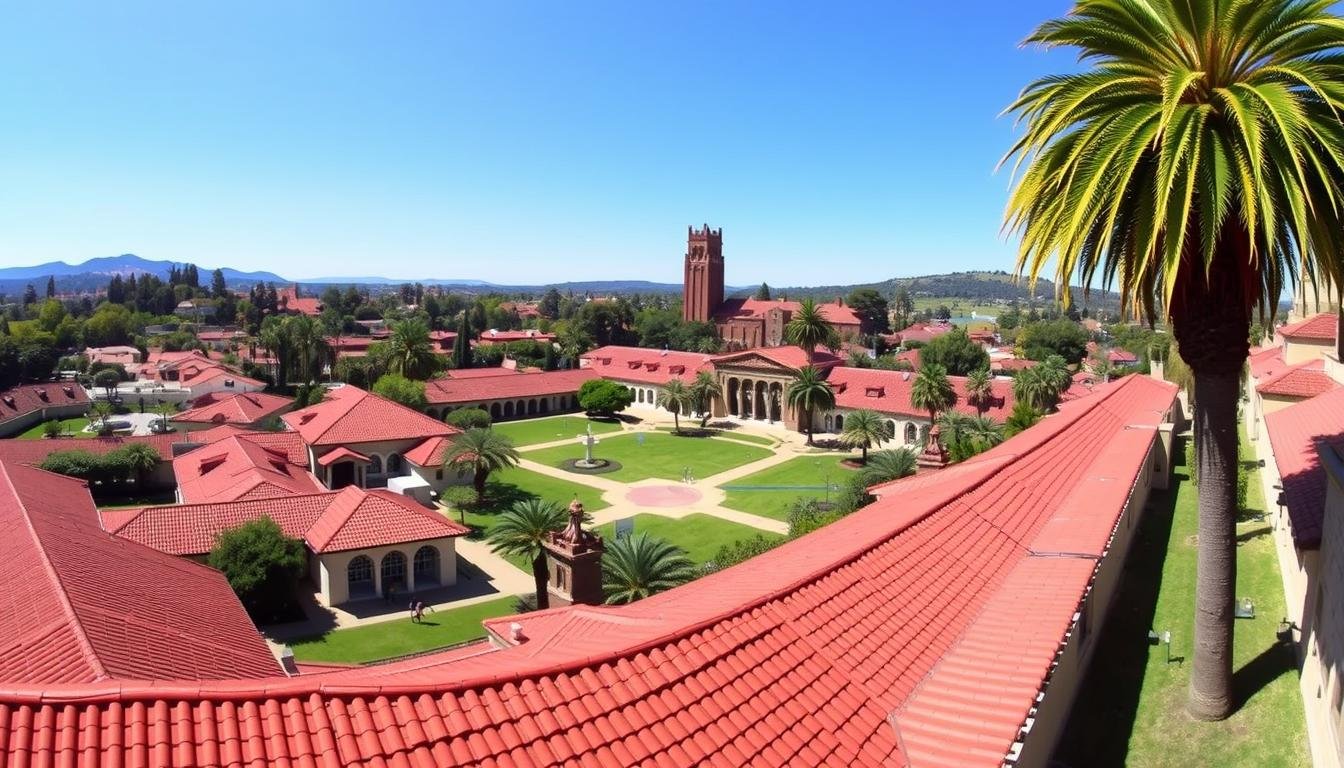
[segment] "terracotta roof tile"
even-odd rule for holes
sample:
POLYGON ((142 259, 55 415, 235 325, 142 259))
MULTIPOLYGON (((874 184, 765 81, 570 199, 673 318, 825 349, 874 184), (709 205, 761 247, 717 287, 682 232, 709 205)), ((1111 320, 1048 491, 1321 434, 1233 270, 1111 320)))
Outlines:
POLYGON ((1264 415, 1275 461, 1283 486, 1283 496, 1295 545, 1304 549, 1319 548, 1326 492, 1326 474, 1320 464, 1318 450, 1323 446, 1339 446, 1344 444, 1344 388, 1335 388, 1328 392, 1264 415))
POLYGON ((0 424, 48 408, 70 406, 88 406, 90 401, 87 393, 81 385, 76 382, 47 382, 20 384, 0 392, 0 424))
POLYGON ((0 603, 0 681, 47 684, 122 679, 183 681, 280 674, 279 666, 220 573, 195 563, 167 555, 104 532, 83 482, 17 464, 0 464, 0 573, 0 603))
MULTIPOLYGON (((830 370, 827 379, 832 388, 838 407, 853 409, 870 409, 882 413, 927 419, 929 413, 911 404, 911 391, 916 374, 908 372, 838 366, 830 370)), ((992 379, 993 398, 984 415, 1002 422, 1012 410, 1015 402, 1010 379, 992 379)), ((949 376, 949 380, 958 395, 954 410, 971 415, 977 415, 977 409, 967 402, 965 377, 949 376)))
POLYGON ((1289 339, 1327 341, 1333 341, 1336 336, 1338 320, 1334 313, 1321 313, 1295 323, 1284 325, 1276 330, 1279 335, 1289 339))
POLYGON ((260 392, 250 393, 211 393, 198 398, 190 409, 183 411, 172 417, 173 422, 250 425, 277 414, 291 406, 295 400, 291 398, 260 392))
MULTIPOLYGON (((715 318, 721 321, 726 321, 735 318, 764 318, 768 312, 774 309, 782 309, 790 313, 800 311, 801 302, 778 299, 762 300, 751 298, 731 298, 724 301, 715 313, 715 318)), ((860 326, 860 319, 853 309, 839 302, 818 302, 817 306, 824 318, 834 325, 843 327, 847 331, 849 326, 860 326)))
POLYGON ((485 401, 506 398, 525 398, 576 393, 584 382, 599 377, 596 371, 584 368, 579 369, 545 372, 520 373, 506 369, 486 369, 507 371, 511 375, 499 374, 490 376, 464 377, 453 376, 443 377, 426 382, 426 401, 432 405, 447 405, 485 401))
POLYGON ((338 492, 303 537, 314 551, 320 553, 361 549, 400 543, 465 535, 469 530, 439 513, 425 508, 414 500, 403 495, 384 490, 365 491, 354 487, 348 487, 338 492))
POLYGON ((173 470, 177 481, 179 498, 186 503, 206 503, 228 501, 243 498, 259 498, 318 492, 325 488, 301 465, 290 462, 286 451, 263 446, 242 436, 235 436, 184 454, 173 459, 173 470))
POLYGON ((595 348, 581 356, 583 370, 602 378, 660 385, 665 384, 675 378, 689 384, 698 372, 712 370, 713 355, 667 350, 660 350, 612 345, 595 348))
POLYGON ((460 431, 431 417, 351 385, 344 385, 328 391, 325 400, 315 405, 285 414, 282 418, 289 427, 298 432, 306 443, 313 446, 326 446, 409 439, 421 439, 438 435, 447 436, 460 431))
POLYGON ((1256 387, 1256 391, 1262 394, 1301 398, 1312 398, 1340 386, 1324 372, 1323 360, 1315 359, 1292 365, 1270 375, 1256 387))
MULTIPOLYGON (((728 365, 750 360, 754 357, 763 359, 777 365, 796 370, 805 367, 808 363, 803 350, 795 345, 770 347, 759 347, 715 357, 712 362, 715 365, 728 365)), ((817 368, 828 368, 842 363, 840 358, 819 346, 814 353, 812 365, 817 368)))

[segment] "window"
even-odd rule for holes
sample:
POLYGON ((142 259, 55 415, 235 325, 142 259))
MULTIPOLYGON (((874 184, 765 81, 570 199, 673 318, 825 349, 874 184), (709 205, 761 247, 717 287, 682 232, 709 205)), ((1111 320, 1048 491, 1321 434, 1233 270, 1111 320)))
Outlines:
POLYGON ((417 586, 424 584, 438 584, 440 576, 440 561, 438 549, 432 546, 426 545, 418 549, 413 558, 413 572, 417 586))
POLYGON ((372 593, 374 587, 373 580, 373 562, 368 556, 360 555, 351 560, 347 567, 348 591, 352 597, 360 593, 372 593))
POLYGON ((917 442, 918 438, 918 430, 914 423, 907 423, 905 428, 904 441, 906 445, 911 445, 917 442))
POLYGON ((373 475, 378 475, 383 473, 383 468, 381 456, 374 454, 369 456, 370 460, 368 471, 368 474, 373 475))
POLYGON ((381 578, 384 591, 394 587, 399 589, 404 588, 406 581, 406 563, 404 555, 400 552, 395 550, 388 553, 383 557, 381 565, 381 578))
POLYGON ((387 470, 389 474, 398 474, 402 472, 404 464, 402 456, 397 453, 393 453, 388 456, 387 463, 387 470))

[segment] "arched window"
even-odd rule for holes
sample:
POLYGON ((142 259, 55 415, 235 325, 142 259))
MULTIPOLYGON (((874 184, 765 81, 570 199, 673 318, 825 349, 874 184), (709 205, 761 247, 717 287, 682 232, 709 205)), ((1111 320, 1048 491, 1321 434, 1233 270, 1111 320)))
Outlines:
POLYGON ((368 556, 360 555, 351 560, 347 567, 348 592, 351 599, 360 596, 373 596, 374 589, 373 570, 372 560, 368 556))
POLYGON ((372 475, 379 475, 383 474, 383 466, 381 457, 376 454, 372 454, 369 456, 370 462, 367 474, 372 475))
POLYGON ((393 550, 383 557, 380 568, 382 585, 385 592, 391 588, 404 589, 406 585, 406 559, 400 551, 393 550))
POLYGON ((642 404, 644 401, 644 390, 640 389, 636 391, 636 402, 642 404))
POLYGON ((514 413, 514 401, 507 401, 504 406, 504 410, 503 414, 505 418, 513 417, 514 413))
POLYGON ((911 445, 917 442, 918 438, 918 429, 914 423, 907 423, 905 427, 904 441, 906 445, 911 445))
POLYGON ((834 427, 834 431, 839 432, 843 431, 843 415, 839 414, 835 415, 834 427))
POLYGON ((417 588, 423 585, 438 585, 440 580, 439 550, 435 547, 426 545, 419 548, 415 553, 413 559, 413 571, 417 588))
POLYGON ((828 413, 824 418, 824 430, 828 432, 832 431, 833 421, 833 417, 828 413))
POLYGON ((500 404, 497 402, 492 402, 490 406, 490 414, 492 418, 497 420, 501 417, 501 413, 500 404))
POLYGON ((886 439, 891 440, 895 438, 897 427, 895 420, 888 420, 886 423, 886 439))
POLYGON ((389 475, 398 475, 403 471, 404 467, 403 457, 398 453, 391 453, 387 459, 387 470, 389 475))

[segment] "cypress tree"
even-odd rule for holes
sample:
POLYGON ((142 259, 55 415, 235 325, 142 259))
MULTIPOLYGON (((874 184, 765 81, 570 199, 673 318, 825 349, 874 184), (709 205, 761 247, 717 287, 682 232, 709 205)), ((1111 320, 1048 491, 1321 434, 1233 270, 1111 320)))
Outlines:
POLYGON ((468 321, 467 312, 463 311, 459 326, 458 334, 455 340, 453 352, 453 359, 454 367, 460 369, 471 368, 472 360, 470 342, 471 331, 468 321))

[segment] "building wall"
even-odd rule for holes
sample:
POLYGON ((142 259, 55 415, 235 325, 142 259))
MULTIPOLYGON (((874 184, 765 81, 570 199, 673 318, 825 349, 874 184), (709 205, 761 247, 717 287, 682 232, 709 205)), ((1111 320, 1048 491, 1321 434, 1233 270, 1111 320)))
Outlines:
POLYGON ((1264 394, 1256 393, 1255 396, 1259 402, 1259 415, 1263 416, 1283 409, 1295 404, 1302 402, 1305 398, 1270 394, 1264 394))
POLYGON ((1287 365, 1292 365, 1306 361, 1320 359, 1327 353, 1335 351, 1335 345, 1333 341, 1327 340, 1301 339, 1284 339, 1284 360, 1287 365))
POLYGON ((1337 767, 1344 763, 1344 664, 1344 598, 1344 462, 1328 447, 1320 452, 1321 465, 1326 469, 1327 482, 1321 545, 1316 561, 1307 558, 1303 568, 1316 578, 1308 578, 1309 589, 1299 599, 1303 600, 1301 615, 1302 640, 1299 646, 1302 664, 1300 680, 1315 765, 1337 767))
POLYGON ((463 408, 478 408, 490 413, 493 421, 503 421, 544 416, 571 412, 578 410, 577 389, 571 393, 523 397, 513 397, 482 400, 477 402, 446 405, 432 405, 426 409, 427 414, 438 419, 444 419, 450 412, 463 408))
MULTIPOLYGON (((377 458, 377 464, 365 466, 366 487, 384 487, 386 477, 407 475, 411 474, 411 465, 404 460, 404 453, 419 444, 422 440, 411 440, 383 441, 364 443, 349 443, 344 446, 371 459, 377 458), (394 453, 403 457, 400 471, 389 471, 388 462, 394 453)), ((316 449, 310 446, 309 451, 310 466, 318 478, 327 486, 330 482, 330 467, 322 467, 315 462, 317 458, 339 446, 324 446, 316 449)))
POLYGON ((436 494, 441 494, 447 487, 469 485, 472 481, 472 475, 467 469, 455 470, 441 466, 435 467, 421 467, 414 465, 409 465, 412 471, 427 482, 436 494))
POLYGON ((415 542, 369 549, 323 554, 317 557, 319 565, 317 583, 320 599, 327 605, 338 605, 349 601, 347 565, 359 555, 369 556, 372 561, 375 590, 375 599, 381 599, 383 592, 381 570, 382 558, 392 551, 400 551, 406 559, 406 573, 409 592, 398 592, 398 599, 405 597, 408 603, 417 588, 413 581, 415 552, 422 546, 432 546, 439 551, 439 586, 450 586, 456 583, 456 569, 455 538, 442 538, 428 541, 415 542))
POLYGON ((36 425, 49 420, 72 418, 83 415, 88 411, 89 404, 84 402, 66 405, 52 406, 18 415, 0 423, 0 437, 9 437, 19 434, 36 425))
MULTIPOLYGON (((1116 592, 1124 575, 1124 564, 1147 503, 1155 473, 1153 469, 1161 441, 1157 432, 1145 463, 1151 470, 1139 474, 1117 524, 1106 552, 1097 564, 1090 590, 1081 602, 1077 618, 1069 631, 1057 665, 1044 690, 1044 696, 1036 709, 1031 731, 1023 738, 1017 768, 1047 767, 1055 747, 1067 724, 1080 683, 1086 678, 1086 673, 1112 607, 1116 592)), ((1170 462, 1162 461, 1163 473, 1170 473, 1170 462)))

